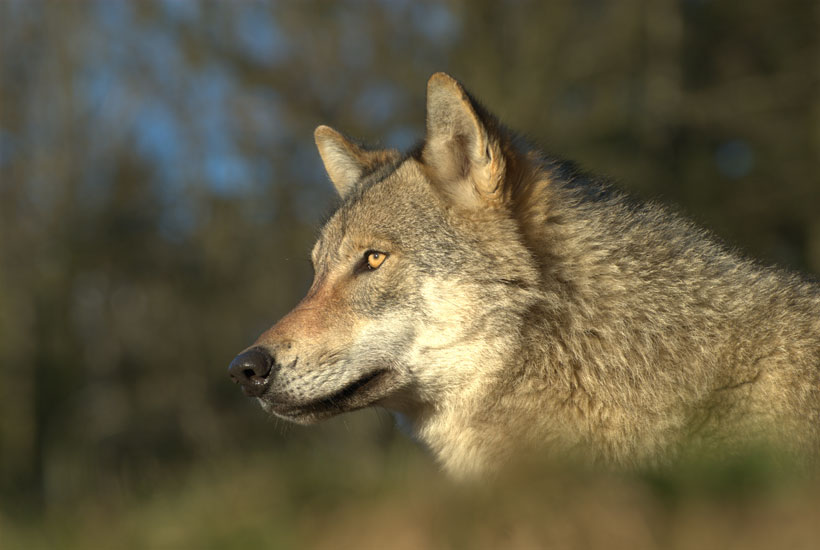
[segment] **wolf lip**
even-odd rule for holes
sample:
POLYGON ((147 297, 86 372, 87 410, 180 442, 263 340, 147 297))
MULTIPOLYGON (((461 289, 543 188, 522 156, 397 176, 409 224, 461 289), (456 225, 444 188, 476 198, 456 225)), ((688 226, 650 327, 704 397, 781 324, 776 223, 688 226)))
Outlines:
POLYGON ((315 420, 366 407, 385 395, 390 388, 390 372, 385 369, 378 369, 350 383, 338 391, 326 397, 304 403, 273 403, 271 407, 275 413, 292 419, 298 419, 315 420))

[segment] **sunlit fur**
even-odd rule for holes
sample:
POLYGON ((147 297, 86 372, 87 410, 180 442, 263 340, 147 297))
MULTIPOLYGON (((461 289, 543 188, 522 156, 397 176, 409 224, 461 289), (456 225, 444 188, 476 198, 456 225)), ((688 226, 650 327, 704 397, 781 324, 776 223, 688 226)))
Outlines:
POLYGON ((428 84, 426 141, 410 155, 363 149, 325 126, 317 130, 317 142, 328 171, 343 199, 324 228, 313 254, 317 280, 301 305, 256 342, 278 361, 262 404, 270 410, 280 400, 308 403, 322 398, 381 368, 390 372, 343 408, 295 420, 308 421, 361 406, 381 405, 404 415, 447 472, 460 477, 488 473, 532 452, 582 457, 594 463, 623 467, 663 465, 695 451, 727 455, 747 446, 764 442, 811 463, 820 445, 820 287, 802 277, 750 262, 662 206, 633 202, 618 191, 532 149, 500 125, 450 77, 439 72, 428 84), (389 254, 377 271, 356 272, 356 266, 368 249, 389 254))

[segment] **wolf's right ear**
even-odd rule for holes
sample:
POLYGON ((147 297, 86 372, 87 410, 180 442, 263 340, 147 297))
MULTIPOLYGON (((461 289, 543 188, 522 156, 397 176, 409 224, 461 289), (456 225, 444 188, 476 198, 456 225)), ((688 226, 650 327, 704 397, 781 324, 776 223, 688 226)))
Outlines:
POLYGON ((346 138, 342 134, 327 126, 323 125, 317 127, 314 133, 314 139, 328 175, 340 196, 344 197, 364 175, 373 171, 377 166, 391 162, 399 156, 398 151, 388 150, 370 151, 362 148, 346 138))
POLYGON ((495 130, 496 125, 491 116, 472 99, 460 83, 445 73, 436 73, 428 80, 427 95, 426 138, 422 154, 423 162, 436 173, 444 190, 459 203, 470 206, 489 205, 498 205, 504 200, 505 188, 506 161, 503 150, 504 145, 500 136, 495 130))

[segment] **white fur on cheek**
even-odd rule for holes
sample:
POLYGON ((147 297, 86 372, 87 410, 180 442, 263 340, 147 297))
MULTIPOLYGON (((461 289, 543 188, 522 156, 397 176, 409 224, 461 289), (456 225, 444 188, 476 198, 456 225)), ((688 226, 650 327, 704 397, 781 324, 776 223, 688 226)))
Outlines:
POLYGON ((421 291, 424 302, 424 317, 416 326, 416 339, 411 351, 410 364, 419 366, 413 371, 423 388, 437 388, 441 391, 456 392, 462 395, 470 394, 480 380, 486 380, 485 375, 502 367, 502 355, 506 347, 503 335, 494 334, 481 324, 487 321, 475 318, 475 312, 486 310, 486 289, 480 285, 452 279, 430 279, 423 284, 421 291))

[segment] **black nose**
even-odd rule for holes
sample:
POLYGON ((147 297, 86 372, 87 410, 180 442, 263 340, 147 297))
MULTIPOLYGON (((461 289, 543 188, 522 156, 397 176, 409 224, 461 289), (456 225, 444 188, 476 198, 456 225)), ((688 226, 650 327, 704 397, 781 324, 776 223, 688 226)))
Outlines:
POLYGON ((230 375, 234 382, 240 384, 245 394, 249 396, 258 397, 264 393, 268 385, 267 377, 272 368, 273 362, 271 355, 257 348, 253 348, 240 354, 233 359, 228 369, 230 375))

